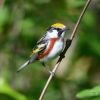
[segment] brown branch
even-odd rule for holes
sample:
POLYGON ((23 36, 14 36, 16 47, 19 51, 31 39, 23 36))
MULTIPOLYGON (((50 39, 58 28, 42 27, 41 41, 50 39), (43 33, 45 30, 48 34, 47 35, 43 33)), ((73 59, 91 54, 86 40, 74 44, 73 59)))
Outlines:
POLYGON ((45 94, 50 82, 51 82, 51 81, 53 77, 56 72, 56 71, 59 66, 61 62, 65 56, 66 51, 67 51, 71 44, 73 39, 74 39, 76 32, 81 21, 85 12, 86 12, 87 8, 89 5, 91 1, 92 0, 87 0, 87 1, 79 17, 75 26, 71 35, 70 39, 67 39, 66 41, 66 45, 63 51, 60 56, 60 57, 57 62, 52 71, 51 72, 51 73, 45 85, 39 98, 39 100, 42 100, 44 95, 45 94))
POLYGON ((70 39, 73 40, 74 37, 80 23, 82 19, 84 14, 86 13, 84 12, 88 9, 87 8, 89 5, 91 1, 92 0, 87 0, 87 1, 79 17, 75 26, 71 35, 70 39))

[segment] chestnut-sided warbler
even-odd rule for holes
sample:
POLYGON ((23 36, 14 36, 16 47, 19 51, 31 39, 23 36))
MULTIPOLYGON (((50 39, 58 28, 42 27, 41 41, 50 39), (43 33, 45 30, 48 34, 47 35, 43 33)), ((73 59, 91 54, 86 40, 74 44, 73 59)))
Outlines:
POLYGON ((64 39, 65 33, 67 29, 66 26, 60 23, 56 23, 56 24, 51 25, 50 29, 49 27, 46 33, 37 43, 35 47, 35 49, 34 47, 31 55, 28 61, 27 61, 17 70, 18 72, 27 66, 27 65, 32 63, 33 62, 38 60, 42 62, 43 64, 48 61, 53 59, 54 58, 58 57, 62 51, 64 47, 64 39))

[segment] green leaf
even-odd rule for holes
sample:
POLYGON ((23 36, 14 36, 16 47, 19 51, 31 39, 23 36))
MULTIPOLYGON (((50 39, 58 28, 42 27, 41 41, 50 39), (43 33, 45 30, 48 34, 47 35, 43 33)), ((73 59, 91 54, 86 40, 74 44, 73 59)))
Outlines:
POLYGON ((94 96, 97 97, 99 96, 100 98, 100 86, 97 86, 92 89, 87 89, 80 92, 76 95, 77 98, 81 98, 94 97, 94 96))
POLYGON ((16 100, 27 100, 27 98, 23 95, 17 92, 11 88, 3 78, 0 78, 0 92, 1 94, 5 94, 15 99, 16 100))

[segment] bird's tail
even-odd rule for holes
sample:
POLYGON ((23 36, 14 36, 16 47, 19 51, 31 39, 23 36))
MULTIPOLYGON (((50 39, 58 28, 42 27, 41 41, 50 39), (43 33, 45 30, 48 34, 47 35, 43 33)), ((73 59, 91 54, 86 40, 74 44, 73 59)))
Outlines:
POLYGON ((26 67, 27 67, 28 63, 29 65, 29 60, 27 61, 22 65, 18 68, 17 72, 19 72, 26 67))
POLYGON ((20 65, 22 66, 18 68, 17 72, 19 72, 26 67, 27 67, 27 65, 32 63, 33 62, 37 59, 38 54, 34 54, 36 55, 31 55, 29 60, 27 61, 22 65, 20 65))

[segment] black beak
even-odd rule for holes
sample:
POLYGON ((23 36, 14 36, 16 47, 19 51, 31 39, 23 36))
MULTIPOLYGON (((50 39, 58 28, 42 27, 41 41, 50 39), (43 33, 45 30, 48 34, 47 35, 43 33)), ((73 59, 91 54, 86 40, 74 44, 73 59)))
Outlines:
POLYGON ((59 30, 58 35, 58 37, 60 37, 62 33, 66 31, 66 27, 65 29, 59 30))
POLYGON ((68 31, 66 30, 70 30, 70 29, 65 27, 64 29, 60 30, 59 29, 58 36, 60 37, 62 33, 68 31))
POLYGON ((63 29, 64 31, 71 30, 69 29, 71 28, 67 27, 63 29))

